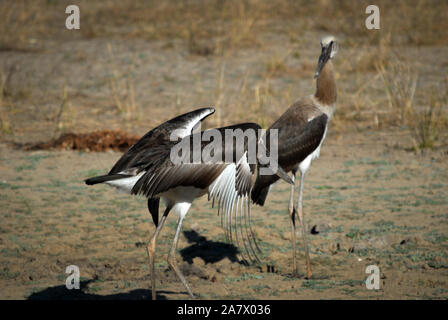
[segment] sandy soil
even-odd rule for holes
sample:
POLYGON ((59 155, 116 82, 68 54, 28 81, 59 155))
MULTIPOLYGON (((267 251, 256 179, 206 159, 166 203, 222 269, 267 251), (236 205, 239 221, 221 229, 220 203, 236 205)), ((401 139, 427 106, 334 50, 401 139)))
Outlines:
MULTIPOLYGON (((419 156, 392 146, 403 139, 399 132, 367 132, 360 134, 330 134, 319 160, 315 161, 306 181, 305 192, 305 208, 308 232, 314 225, 319 234, 309 234, 313 275, 312 280, 291 277, 292 264, 289 220, 287 212, 288 187, 283 181, 276 185, 265 208, 254 208, 253 221, 262 251, 263 263, 254 267, 239 264, 236 247, 225 245, 220 219, 205 197, 195 202, 185 222, 179 245, 179 259, 195 293, 206 299, 346 299, 369 298, 380 299, 447 298, 447 170, 446 155, 419 156), (381 273, 381 290, 367 290, 365 284, 367 265, 378 265, 381 273)), ((88 153, 64 151, 19 151, 2 144, 0 174, 2 221, 0 237, 1 298, 32 299, 65 298, 94 299, 112 298, 137 299, 150 297, 150 283, 145 245, 154 229, 144 199, 120 194, 105 186, 87 188, 81 179, 107 171, 119 157, 119 153, 88 153), (80 268, 83 288, 75 293, 65 289, 65 268, 72 263, 80 268)), ((167 266, 166 257, 175 230, 176 218, 170 216, 159 242, 157 268, 158 297, 162 299, 187 298, 184 288, 167 266)), ((303 250, 299 241, 299 268, 304 271, 303 250)))
MULTIPOLYGON (((220 56, 190 54, 185 43, 177 39, 148 41, 140 39, 66 37, 35 44, 44 50, 29 52, 0 51, 0 67, 7 73, 15 65, 7 84, 10 91, 0 110, 12 127, 0 133, 0 299, 149 299, 151 295, 146 244, 154 229, 144 198, 123 195, 106 186, 87 187, 82 179, 107 172, 120 156, 118 152, 24 151, 14 147, 14 143, 32 143, 57 137, 63 132, 86 132, 118 129, 140 136, 163 121, 198 107, 214 105, 218 112, 205 122, 208 127, 255 120, 266 128, 299 96, 311 94, 314 89, 312 74, 320 50, 318 42, 322 32, 306 31, 295 37, 273 31, 257 36, 257 45, 240 48, 220 56), (82 289, 69 291, 65 288, 66 268, 76 264, 81 272, 82 289), (119 110, 111 84, 115 82, 119 101, 129 104, 126 110, 119 110), (268 73, 269 66, 282 57, 274 72, 268 73)), ((194 203, 185 221, 179 244, 178 259, 194 293, 203 299, 448 299, 448 167, 446 142, 422 154, 413 153, 409 128, 391 125, 391 113, 384 88, 374 68, 362 70, 358 67, 375 47, 342 46, 335 62, 339 104, 319 159, 314 162, 306 179, 304 204, 310 248, 313 277, 307 281, 303 276, 305 267, 302 242, 298 242, 299 277, 291 277, 292 259, 289 218, 287 210, 289 187, 283 181, 276 184, 265 206, 252 208, 253 223, 262 252, 260 265, 245 266, 238 259, 238 248, 225 244, 220 218, 204 196, 194 203), (380 268, 380 290, 367 290, 365 283, 369 264, 380 268)), ((394 48, 419 71, 419 89, 415 99, 417 105, 423 105, 427 88, 441 83, 448 71, 446 46, 394 48)), ((170 215, 159 239, 156 264, 158 299, 183 299, 189 297, 165 260, 174 235, 177 218, 170 215)), ((348 43, 346 37, 340 35, 341 43, 348 43)))

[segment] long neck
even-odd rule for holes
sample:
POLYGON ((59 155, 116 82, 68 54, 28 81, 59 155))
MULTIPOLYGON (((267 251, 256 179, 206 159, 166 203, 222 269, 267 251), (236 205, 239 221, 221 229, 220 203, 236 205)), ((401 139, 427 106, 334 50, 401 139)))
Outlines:
POLYGON ((317 79, 316 85, 317 85, 315 96, 318 101, 322 104, 328 106, 333 106, 336 102, 337 97, 336 86, 334 75, 333 65, 330 59, 325 65, 317 79))

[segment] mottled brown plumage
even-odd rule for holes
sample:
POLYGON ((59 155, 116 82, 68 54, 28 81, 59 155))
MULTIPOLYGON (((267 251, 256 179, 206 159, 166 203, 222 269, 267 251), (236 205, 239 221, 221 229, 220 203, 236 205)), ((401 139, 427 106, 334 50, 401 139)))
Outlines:
MULTIPOLYGON (((321 40, 322 51, 318 61, 315 77, 317 78, 315 94, 300 99, 286 110, 277 121, 272 124, 268 130, 264 140, 268 150, 271 149, 269 136, 273 130, 278 130, 278 164, 286 172, 292 172, 294 180, 296 172, 300 169, 301 175, 300 188, 297 211, 293 205, 294 187, 292 185, 290 200, 289 212, 292 224, 293 262, 293 273, 296 274, 295 241, 295 214, 297 213, 302 227, 307 264, 307 276, 311 278, 311 272, 302 208, 302 192, 304 176, 309 168, 311 161, 319 156, 321 146, 326 134, 328 125, 336 105, 337 94, 333 66, 331 60, 336 54, 338 47, 336 40, 332 37, 327 37, 321 40)), ((275 175, 258 175, 250 197, 255 204, 264 205, 271 187, 279 178, 275 175)))
MULTIPOLYGON (((157 151, 151 153, 152 159, 144 164, 139 164, 139 171, 144 171, 145 173, 134 186, 132 190, 132 194, 142 194, 149 198, 157 197, 155 196, 177 186, 190 186, 201 189, 207 188, 223 171, 229 163, 237 163, 244 154, 237 154, 237 139, 232 139, 229 144, 224 138, 220 147, 223 156, 230 151, 232 156, 230 159, 221 159, 224 161, 212 162, 211 161, 205 162, 202 158, 200 163, 194 163, 193 152, 194 142, 196 138, 201 144, 200 153, 209 143, 209 141, 202 141, 203 131, 195 134, 187 136, 180 141, 162 142, 162 144, 156 146, 157 151), (171 148, 177 144, 186 142, 190 149, 189 156, 182 164, 173 164, 170 158, 171 148)), ((247 129, 255 132, 255 141, 250 141, 244 138, 244 143, 241 150, 243 153, 247 151, 250 144, 257 145, 257 138, 260 126, 254 123, 245 123, 214 129, 224 137, 226 130, 234 130, 239 129, 244 133, 247 129)), ((249 164, 250 171, 245 175, 241 174, 241 168, 237 172, 236 187, 238 194, 247 195, 250 191, 253 185, 246 182, 251 181, 257 164, 249 164)))
POLYGON ((178 266, 175 258, 182 222, 194 200, 206 193, 221 209, 225 218, 223 220, 229 240, 232 240, 232 230, 238 244, 240 234, 243 238, 243 244, 249 258, 256 255, 252 245, 253 240, 250 226, 241 231, 241 220, 249 218, 250 193, 256 174, 256 162, 252 163, 247 162, 249 146, 258 146, 260 126, 254 123, 244 123, 213 130, 223 138, 220 143, 214 144, 216 151, 221 153, 224 157, 202 159, 195 161, 194 152, 201 154, 207 147, 210 141, 201 138, 211 130, 192 134, 193 129, 206 117, 215 111, 211 108, 203 108, 177 117, 162 124, 147 133, 120 158, 107 175, 90 178, 85 181, 88 185, 105 183, 132 194, 140 194, 148 197, 148 208, 157 227, 147 247, 150 262, 153 300, 156 296, 155 285, 154 258, 157 238, 171 209, 179 214, 178 225, 168 259, 169 264, 181 280, 191 297, 193 296, 188 284, 178 266), (173 162, 171 150, 188 142, 185 155, 173 162), (241 133, 244 140, 236 139, 224 139, 227 131, 241 133), (164 200, 167 207, 159 222, 159 207, 160 199, 164 200), (199 150, 196 150, 195 140, 199 142, 199 150))
POLYGON ((316 91, 315 96, 317 101, 323 106, 331 106, 335 104, 337 99, 337 90, 335 81, 334 76, 334 69, 331 59, 325 65, 322 70, 316 82, 316 91))

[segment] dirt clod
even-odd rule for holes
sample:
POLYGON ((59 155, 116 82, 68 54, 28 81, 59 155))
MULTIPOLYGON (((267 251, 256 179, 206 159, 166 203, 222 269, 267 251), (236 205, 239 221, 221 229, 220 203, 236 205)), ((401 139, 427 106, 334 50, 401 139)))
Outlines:
POLYGON ((138 141, 139 137, 137 136, 130 135, 120 130, 113 131, 109 130, 103 130, 84 134, 68 133, 64 133, 58 138, 45 142, 41 142, 33 144, 26 144, 21 147, 25 150, 42 150, 61 149, 70 150, 102 152, 110 150, 123 152, 130 148, 134 144, 138 141))

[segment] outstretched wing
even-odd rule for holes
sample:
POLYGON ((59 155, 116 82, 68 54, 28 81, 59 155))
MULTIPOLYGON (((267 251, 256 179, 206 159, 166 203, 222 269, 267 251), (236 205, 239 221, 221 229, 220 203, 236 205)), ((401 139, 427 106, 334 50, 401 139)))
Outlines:
MULTIPOLYGON (((209 187, 229 165, 234 165, 238 163, 244 153, 246 153, 250 144, 256 146, 259 126, 253 123, 244 123, 212 130, 216 131, 220 139, 217 143, 215 151, 219 152, 221 156, 213 157, 203 157, 203 151, 209 147, 210 142, 201 138, 207 131, 190 135, 182 139, 178 143, 172 142, 169 146, 164 148, 163 154, 157 159, 160 163, 148 162, 140 168, 144 174, 134 186, 132 194, 142 194, 148 197, 153 197, 170 189, 179 186, 191 186, 201 189, 205 189, 209 187), (172 147, 185 146, 179 159, 175 163, 171 157, 172 147), (227 131, 235 132, 238 129, 243 139, 226 139, 225 136, 227 131), (199 159, 195 159, 197 154, 199 154, 199 159), (245 133, 248 138, 244 139, 245 133)), ((238 173, 238 188, 241 190, 247 189, 249 184, 248 180, 248 176, 244 175, 243 167, 240 165, 235 173, 235 177, 238 173)), ((251 167, 253 173, 254 172, 255 164, 251 167)))
POLYGON ((176 117, 160 125, 147 133, 126 152, 122 156, 113 167, 108 174, 114 174, 137 169, 137 174, 141 167, 147 166, 149 163, 160 164, 173 142, 172 140, 185 137, 191 134, 194 127, 202 120, 215 112, 214 108, 202 108, 176 117))
POLYGON ((231 243, 235 242, 238 247, 243 247, 247 255, 247 259, 243 254, 243 258, 249 261, 259 261, 255 250, 259 250, 254 233, 251 227, 250 218, 250 194, 256 172, 256 165, 252 165, 248 163, 247 152, 237 162, 229 164, 225 169, 209 188, 209 199, 212 199, 213 203, 218 205, 218 215, 221 211, 221 222, 225 232, 227 241, 231 243))
MULTIPOLYGON (((88 185, 100 183, 106 183, 117 188, 125 192, 130 192, 141 177, 151 168, 157 168, 163 165, 169 155, 171 147, 175 144, 177 138, 190 135, 195 126, 202 120, 214 112, 214 108, 202 108, 176 117, 160 125, 147 133, 126 152, 120 158, 107 175, 90 178, 85 181, 88 185)), ((153 206, 153 212, 155 212, 155 206, 153 206)))
POLYGON ((250 260, 254 260, 256 255, 253 249, 255 247, 253 233, 249 228, 250 203, 249 198, 256 171, 256 149, 259 138, 259 125, 252 123, 244 123, 217 129, 220 139, 217 151, 222 155, 216 158, 212 156, 205 159, 202 157, 197 164, 194 160, 194 152, 200 152, 201 156, 210 143, 201 137, 205 132, 197 133, 184 138, 178 143, 188 145, 189 151, 180 163, 173 163, 168 154, 166 154, 163 163, 158 166, 151 165, 143 168, 144 174, 133 187, 132 194, 142 194, 150 198, 154 198, 171 189, 180 186, 189 186, 208 191, 209 197, 218 207, 218 212, 222 212, 222 221, 229 243, 235 240, 239 246, 241 239, 250 260), (227 140, 228 129, 231 133, 240 130, 238 136, 227 140), (254 163, 249 163, 249 152, 255 152, 254 163), (196 150, 195 141, 200 141, 200 149, 196 150))

